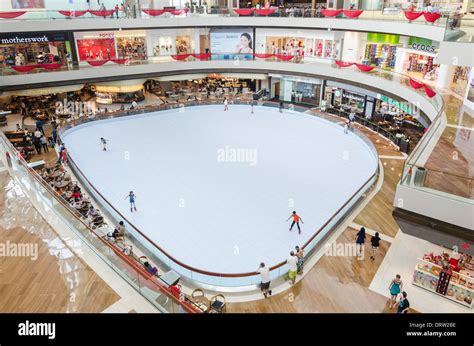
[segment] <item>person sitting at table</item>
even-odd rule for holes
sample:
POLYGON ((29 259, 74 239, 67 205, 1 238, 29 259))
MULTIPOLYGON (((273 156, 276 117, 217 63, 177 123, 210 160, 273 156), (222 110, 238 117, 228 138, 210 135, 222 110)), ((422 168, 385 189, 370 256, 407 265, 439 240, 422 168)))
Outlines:
POLYGON ((119 223, 112 233, 108 233, 107 236, 108 236, 115 239, 120 238, 118 237, 123 238, 125 235, 125 228, 124 223, 125 222, 121 221, 119 223))
POLYGON ((79 199, 83 196, 82 195, 80 191, 74 191, 71 195, 72 198, 79 199))
POLYGON ((144 264, 144 266, 148 273, 153 274, 151 275, 156 275, 158 271, 158 269, 157 268, 152 266, 148 261, 145 261, 144 264))
POLYGON ((19 132, 23 132, 23 131, 20 125, 18 124, 16 124, 16 131, 19 132))

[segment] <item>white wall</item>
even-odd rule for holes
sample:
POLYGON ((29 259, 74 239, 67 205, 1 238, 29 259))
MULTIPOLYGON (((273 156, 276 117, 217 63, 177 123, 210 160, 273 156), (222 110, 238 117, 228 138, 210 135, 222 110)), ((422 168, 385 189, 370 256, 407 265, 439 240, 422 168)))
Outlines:
POLYGON ((345 32, 343 39, 344 39, 341 60, 349 62, 359 62, 363 59, 365 52, 365 48, 367 40, 367 33, 353 32, 345 32))

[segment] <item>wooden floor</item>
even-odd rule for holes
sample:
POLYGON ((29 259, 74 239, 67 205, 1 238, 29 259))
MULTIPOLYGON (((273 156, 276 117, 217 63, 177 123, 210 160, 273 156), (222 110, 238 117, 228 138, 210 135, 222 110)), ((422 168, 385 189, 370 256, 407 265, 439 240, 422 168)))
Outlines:
MULTIPOLYGON (((388 307, 388 298, 369 290, 369 286, 389 247, 389 242, 382 241, 375 261, 369 260, 370 252, 369 245, 366 244, 364 261, 352 256, 324 256, 308 271, 303 279, 287 291, 269 298, 251 302, 236 303, 228 304, 228 311, 239 313, 326 312, 378 312, 391 313, 396 311, 388 307)), ((398 227, 391 214, 396 186, 400 178, 404 160, 402 154, 393 147, 389 141, 365 128, 358 127, 373 142, 379 154, 391 158, 381 159, 384 170, 384 181, 380 190, 355 219, 355 223, 391 237, 395 236, 398 231, 398 227)), ((355 243, 356 229, 348 228, 337 238, 336 243, 355 243)))
POLYGON ((426 163, 427 173, 424 186, 437 190, 463 197, 474 199, 474 162, 470 162, 473 150, 472 145, 468 138, 473 135, 474 118, 462 110, 462 101, 450 95, 443 95, 448 125, 453 127, 446 127, 426 163))
POLYGON ((17 191, 6 171, 0 174, 0 184, 2 188, 0 192, 0 244, 26 244, 37 248, 37 260, 31 260, 31 257, 6 256, 0 256, 0 312, 33 312, 101 312, 120 298, 92 269, 79 258, 72 250, 50 227, 29 202, 28 198, 17 191))

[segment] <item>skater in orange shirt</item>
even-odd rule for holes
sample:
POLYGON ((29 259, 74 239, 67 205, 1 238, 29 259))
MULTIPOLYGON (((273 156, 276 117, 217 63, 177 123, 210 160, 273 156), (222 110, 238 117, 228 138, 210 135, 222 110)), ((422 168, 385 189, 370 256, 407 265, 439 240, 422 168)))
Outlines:
POLYGON ((293 211, 289 218, 285 221, 291 220, 289 219, 293 218, 293 221, 289 229, 290 232, 295 224, 296 224, 298 228, 298 233, 301 234, 301 231, 299 223, 300 220, 303 225, 304 223, 302 219, 296 212, 297 211, 293 211))

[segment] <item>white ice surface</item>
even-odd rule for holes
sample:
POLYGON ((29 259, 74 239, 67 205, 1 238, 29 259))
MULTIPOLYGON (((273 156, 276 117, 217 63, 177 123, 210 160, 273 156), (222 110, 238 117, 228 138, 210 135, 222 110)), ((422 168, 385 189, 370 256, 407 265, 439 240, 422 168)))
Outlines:
POLYGON ((256 107, 252 116, 249 106, 230 105, 230 111, 224 112, 222 106, 187 107, 183 112, 173 110, 95 122, 79 126, 62 136, 71 157, 91 182, 124 216, 157 244, 178 260, 197 268, 210 271, 230 273, 254 271, 262 261, 271 266, 286 259, 294 246, 304 244, 311 236, 375 171, 378 161, 368 145, 354 134, 344 134, 342 127, 310 115, 298 113, 279 113, 277 109, 256 107), (227 147, 257 149, 257 161, 255 165, 245 162, 218 162, 218 150, 227 147), (285 222, 293 209, 303 218, 302 234, 298 235, 296 227, 289 233, 290 222, 285 222), (138 212, 131 214, 126 196, 131 189, 136 193, 138 212), (107 153, 101 150, 100 136, 109 140, 107 153))

